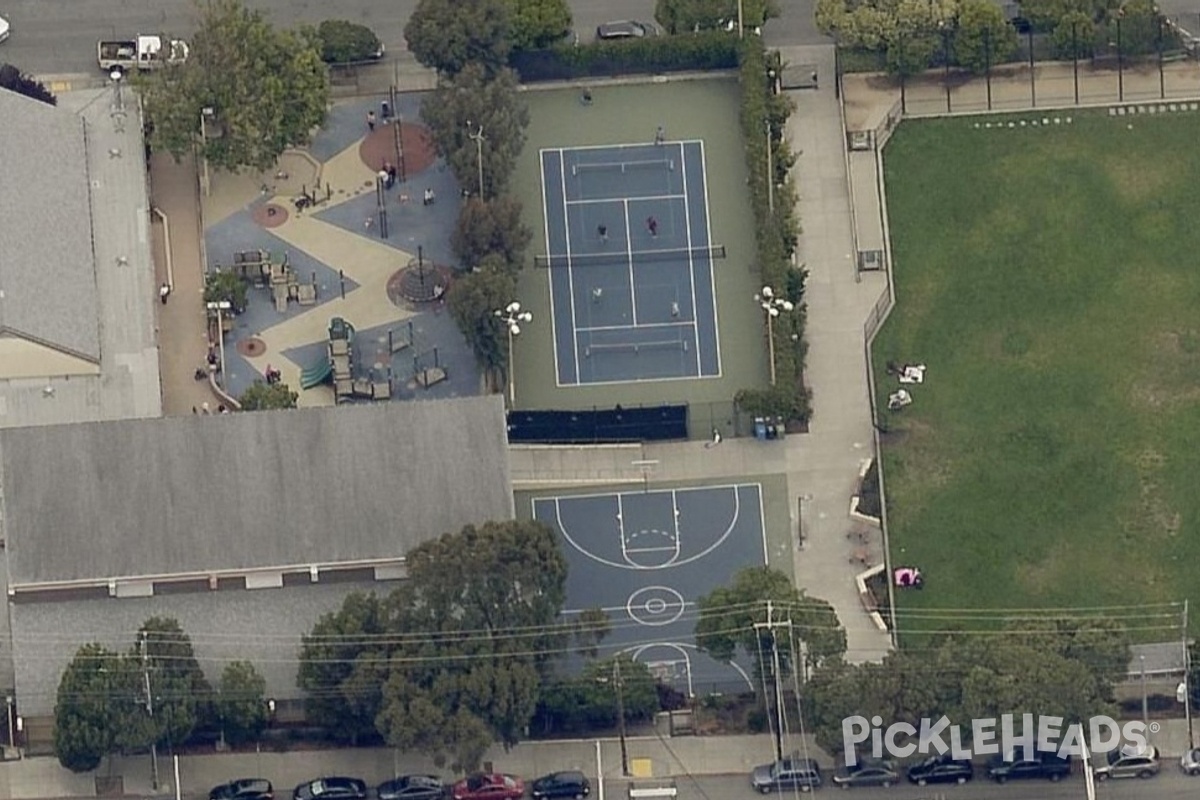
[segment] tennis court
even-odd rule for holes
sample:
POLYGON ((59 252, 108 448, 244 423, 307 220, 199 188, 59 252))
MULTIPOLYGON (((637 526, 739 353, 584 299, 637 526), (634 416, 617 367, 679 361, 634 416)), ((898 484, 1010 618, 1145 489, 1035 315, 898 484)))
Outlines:
POLYGON ((702 141, 667 141, 659 143, 540 150, 546 226, 546 255, 537 257, 538 266, 549 268, 557 385, 562 386, 721 376, 712 262, 724 256, 724 247, 711 242, 704 150, 702 141))

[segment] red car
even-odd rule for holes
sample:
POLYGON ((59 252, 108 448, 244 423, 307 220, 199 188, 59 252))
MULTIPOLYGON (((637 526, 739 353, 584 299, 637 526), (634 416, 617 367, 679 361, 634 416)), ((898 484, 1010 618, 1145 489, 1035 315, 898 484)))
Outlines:
POLYGON ((526 792, 522 779, 512 775, 494 773, 492 774, 474 774, 456 783, 452 789, 453 800, 521 800, 526 792))

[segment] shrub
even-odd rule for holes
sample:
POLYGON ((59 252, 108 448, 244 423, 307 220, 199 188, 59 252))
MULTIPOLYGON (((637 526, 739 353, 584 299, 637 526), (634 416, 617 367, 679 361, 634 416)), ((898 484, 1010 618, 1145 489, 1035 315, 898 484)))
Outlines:
POLYGON ((366 61, 382 57, 382 43, 371 29, 363 25, 343 20, 325 20, 318 26, 317 35, 321 43, 323 61, 333 64, 346 64, 366 61))
POLYGON ((630 74, 725 69, 737 68, 738 61, 738 40, 736 35, 723 31, 708 31, 692 35, 650 37, 638 39, 601 41, 579 45, 561 44, 553 48, 514 53, 509 62, 520 75, 522 82, 572 79, 630 74))

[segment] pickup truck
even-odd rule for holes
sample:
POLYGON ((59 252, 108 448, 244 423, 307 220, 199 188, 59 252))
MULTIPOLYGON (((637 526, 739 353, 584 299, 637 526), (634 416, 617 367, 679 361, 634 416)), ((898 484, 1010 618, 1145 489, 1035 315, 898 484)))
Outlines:
POLYGON ((168 64, 182 63, 188 58, 189 50, 187 43, 182 40, 170 39, 156 35, 138 35, 134 39, 114 41, 99 41, 97 48, 99 68, 105 72, 158 69, 168 64))

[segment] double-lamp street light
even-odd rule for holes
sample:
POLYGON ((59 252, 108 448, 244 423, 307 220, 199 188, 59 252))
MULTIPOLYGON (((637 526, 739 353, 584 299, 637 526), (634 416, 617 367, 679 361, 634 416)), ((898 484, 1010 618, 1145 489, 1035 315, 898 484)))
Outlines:
POLYGON ((506 326, 508 335, 508 349, 507 368, 510 409, 515 403, 515 383, 513 359, 513 339, 521 333, 521 324, 530 323, 533 319, 532 313, 528 311, 523 311, 519 302, 513 301, 504 308, 495 310, 494 314, 506 326))
POLYGON ((763 310, 766 316, 767 335, 769 350, 770 374, 771 385, 775 385, 776 381, 775 350, 773 332, 773 320, 783 312, 792 312, 795 304, 785 298, 778 297, 772 287, 764 286, 759 293, 753 296, 763 310))

